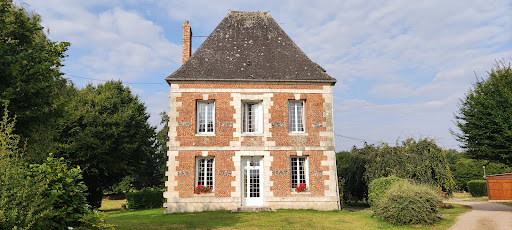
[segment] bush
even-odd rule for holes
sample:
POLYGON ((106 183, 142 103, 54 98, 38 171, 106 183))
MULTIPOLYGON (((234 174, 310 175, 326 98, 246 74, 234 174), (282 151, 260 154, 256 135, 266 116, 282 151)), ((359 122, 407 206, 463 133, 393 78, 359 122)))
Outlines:
POLYGON ((27 166, 22 157, 23 151, 18 148, 20 136, 13 134, 14 126, 14 121, 8 118, 8 112, 5 107, 4 115, 0 121, 0 229, 42 229, 46 228, 47 221, 52 215, 51 205, 44 199, 44 184, 40 177, 28 177, 27 166))
POLYGON ((161 208, 164 202, 163 193, 163 191, 159 190, 154 190, 147 188, 145 188, 138 192, 131 192, 126 194, 128 208, 133 209, 144 209, 157 208, 161 208))
POLYGON ((394 185, 388 190, 376 205, 375 214, 378 217, 394 224, 434 224, 438 219, 437 215, 438 208, 442 201, 439 195, 431 188, 425 185, 413 185, 407 182, 402 182, 394 185))
POLYGON ((65 229, 70 226, 77 226, 82 216, 88 212, 87 202, 85 196, 85 191, 88 189, 82 181, 82 173, 79 167, 74 168, 68 167, 63 158, 57 159, 50 154, 46 161, 42 164, 34 164, 30 165, 30 175, 35 178, 41 178, 44 183, 43 197, 50 205, 52 209, 52 216, 49 222, 52 229, 65 229))
POLYGON ((388 177, 383 177, 372 181, 369 186, 368 191, 368 202, 371 207, 374 208, 381 198, 389 189, 391 187, 395 184, 404 181, 403 179, 395 176, 390 176, 388 177))
POLYGON ((486 181, 484 180, 472 180, 467 183, 469 191, 473 197, 476 197, 487 196, 487 190, 486 181))

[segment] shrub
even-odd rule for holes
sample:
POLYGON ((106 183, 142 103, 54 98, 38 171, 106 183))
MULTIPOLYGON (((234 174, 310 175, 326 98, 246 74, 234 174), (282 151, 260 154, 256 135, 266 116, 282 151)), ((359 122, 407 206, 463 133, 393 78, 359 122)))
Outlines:
POLYGON ((164 200, 163 195, 163 191, 159 190, 155 190, 148 188, 143 188, 141 191, 137 192, 131 192, 126 194, 128 208, 133 209, 142 209, 159 208, 163 206, 164 200))
POLYGON ((28 177, 26 162, 24 162, 22 157, 23 151, 18 148, 20 136, 13 134, 14 126, 14 121, 8 117, 7 105, 5 104, 4 115, 0 121, 0 229, 44 229, 48 219, 51 217, 51 207, 43 197, 44 182, 38 177, 34 178, 28 177))
POLYGON ((52 209, 52 216, 50 219, 50 225, 52 229, 64 229, 70 226, 77 226, 81 217, 88 212, 87 202, 85 196, 85 191, 88 189, 82 181, 82 173, 79 167, 74 168, 68 167, 63 158, 54 158, 51 153, 43 164, 34 164, 30 165, 30 175, 36 178, 40 178, 44 183, 43 197, 50 205, 52 209))
POLYGON ((472 180, 467 183, 469 191, 473 197, 487 196, 487 190, 486 181, 484 180, 472 180))
POLYGON ((397 183, 404 181, 403 179, 395 176, 390 176, 388 177, 383 177, 372 181, 369 186, 368 191, 368 202, 371 207, 374 208, 384 194, 388 191, 390 187, 397 183))
POLYGON ((438 207, 441 202, 440 196, 431 188, 425 185, 413 185, 406 182, 402 182, 396 184, 390 188, 376 205, 375 214, 378 217, 394 224, 434 224, 438 219, 437 215, 438 207))

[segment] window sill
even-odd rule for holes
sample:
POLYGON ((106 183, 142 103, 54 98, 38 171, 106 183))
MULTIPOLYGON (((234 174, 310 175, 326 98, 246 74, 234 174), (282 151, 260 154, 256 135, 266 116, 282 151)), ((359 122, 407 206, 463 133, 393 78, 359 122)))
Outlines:
POLYGON ((205 193, 195 194, 194 192, 194 197, 213 197, 215 196, 215 192, 211 192, 209 193, 205 193))
POLYGON ((296 136, 308 136, 308 133, 304 132, 305 133, 289 133, 289 135, 296 136))
POLYGON ((291 195, 309 195, 312 193, 310 191, 300 192, 295 192, 294 189, 291 193, 291 195))
POLYGON ((242 133, 241 136, 262 136, 265 134, 261 133, 252 133, 248 132, 246 133, 242 133))
POLYGON ((215 136, 215 133, 196 133, 195 136, 215 136))

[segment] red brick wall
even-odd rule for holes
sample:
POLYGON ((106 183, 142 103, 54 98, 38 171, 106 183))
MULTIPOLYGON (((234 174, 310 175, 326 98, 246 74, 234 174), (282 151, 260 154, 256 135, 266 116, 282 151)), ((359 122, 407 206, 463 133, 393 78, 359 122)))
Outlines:
POLYGON ((226 123, 236 123, 233 115, 235 111, 234 107, 230 105, 232 98, 229 93, 208 93, 208 100, 215 100, 215 136, 196 136, 196 120, 197 100, 203 100, 203 93, 183 93, 181 97, 176 98, 176 102, 181 102, 183 106, 176 108, 179 115, 177 118, 178 126, 176 129, 177 135, 175 141, 179 141, 181 146, 229 146, 230 141, 239 140, 233 137, 233 133, 235 130, 234 125, 230 126, 220 126, 221 122, 226 123))
POLYGON ((188 88, 207 89, 311 89, 322 90, 324 86, 320 85, 306 85, 308 84, 303 85, 281 84, 213 84, 210 83, 206 84, 179 84, 180 89, 188 88))
MULTIPOLYGON (((304 196, 303 194, 292 194, 291 189, 291 180, 290 176, 291 164, 291 156, 297 156, 296 151, 271 151, 270 154, 273 158, 270 170, 274 173, 269 177, 273 184, 270 189, 274 197, 304 196)), ((309 175, 309 186, 310 196, 323 196, 325 190, 329 188, 324 186, 324 181, 329 179, 329 175, 323 175, 324 172, 329 170, 328 166, 321 166, 321 160, 327 160, 327 156, 324 156, 323 151, 305 151, 301 154, 308 157, 309 175)))
POLYGON ((289 132, 288 119, 288 100, 295 100, 294 94, 288 93, 275 93, 272 98, 273 104, 269 111, 271 115, 270 123, 284 123, 285 125, 281 127, 277 126, 269 128, 273 138, 268 139, 271 141, 275 141, 276 146, 320 146, 320 141, 327 141, 327 138, 319 136, 320 131, 326 131, 326 127, 320 127, 312 125, 314 124, 320 124, 326 121, 326 117, 323 116, 324 108, 323 104, 325 101, 322 94, 301 94, 301 100, 305 100, 304 106, 305 110, 305 132, 309 135, 291 134, 289 132))
MULTIPOLYGON (((235 188, 231 185, 231 181, 235 181, 235 168, 232 159, 235 154, 234 151, 209 151, 207 156, 213 156, 215 164, 214 187, 214 191, 215 197, 231 197, 231 192, 235 192, 235 188)), ((179 185, 174 190, 179 192, 179 198, 189 198, 194 196, 195 180, 195 163, 196 157, 202 157, 201 151, 180 151, 176 157, 175 161, 179 162, 176 170, 178 175, 174 178, 179 185)))

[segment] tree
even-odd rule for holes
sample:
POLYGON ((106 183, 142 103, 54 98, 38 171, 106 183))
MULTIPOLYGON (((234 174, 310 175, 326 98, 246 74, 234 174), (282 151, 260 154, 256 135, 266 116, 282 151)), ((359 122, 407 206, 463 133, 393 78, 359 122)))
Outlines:
POLYGON ((96 208, 100 206, 104 190, 121 181, 123 177, 135 174, 145 168, 149 156, 154 153, 155 128, 148 124, 148 115, 144 104, 140 102, 137 96, 133 96, 129 88, 124 86, 118 81, 111 81, 95 86, 89 85, 80 90, 75 90, 67 107, 66 115, 59 124, 60 131, 59 138, 58 155, 68 160, 74 165, 79 165, 83 171, 83 179, 88 188, 88 194, 87 199, 90 205, 96 208))
POLYGON ((87 188, 81 181, 82 175, 80 169, 68 167, 63 158, 59 159, 54 158, 50 155, 43 164, 34 164, 28 165, 25 159, 23 149, 18 148, 19 136, 13 133, 14 129, 14 121, 8 118, 7 108, 0 123, 0 229, 65 229, 71 226, 83 225, 79 222, 88 211, 84 193, 87 188))
MULTIPOLYGON (((46 36, 41 25, 41 17, 35 13, 27 13, 23 8, 16 5, 10 0, 0 0, 0 101, 9 102, 9 116, 13 118, 16 113, 16 128, 15 132, 23 138, 28 138, 28 155, 38 155, 30 153, 33 151, 46 154, 47 148, 52 140, 48 134, 54 130, 52 126, 62 107, 59 103, 60 94, 66 85, 66 80, 60 70, 69 42, 51 42, 46 36)), ((44 160, 43 156, 40 160, 44 160)))
POLYGON ((508 165, 512 165, 512 71, 510 63, 497 62, 494 68, 488 73, 488 79, 478 79, 474 86, 461 101, 459 112, 455 114, 456 124, 462 133, 451 132, 462 144, 461 148, 465 148, 467 156, 474 159, 480 159, 503 163, 508 165))
POLYGON ((468 191, 467 183, 472 180, 482 180, 484 175, 483 166, 485 166, 486 171, 486 175, 490 175, 508 173, 512 173, 512 168, 504 164, 500 163, 496 163, 485 160, 477 160, 473 159, 461 158, 455 165, 455 169, 452 171, 456 182, 456 187, 460 190, 468 191))

